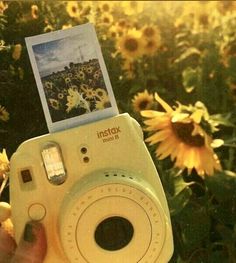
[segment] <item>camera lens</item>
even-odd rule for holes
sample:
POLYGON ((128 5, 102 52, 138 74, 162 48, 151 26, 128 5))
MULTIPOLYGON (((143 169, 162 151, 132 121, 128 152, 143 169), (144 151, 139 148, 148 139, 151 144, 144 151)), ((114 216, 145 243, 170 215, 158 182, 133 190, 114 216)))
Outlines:
POLYGON ((134 230, 132 224, 126 219, 122 217, 114 216, 115 217, 111 217, 107 218, 100 223, 97 227, 95 233, 95 239, 97 244, 102 248, 106 250, 113 251, 118 250, 126 246, 131 240, 133 236, 134 230))

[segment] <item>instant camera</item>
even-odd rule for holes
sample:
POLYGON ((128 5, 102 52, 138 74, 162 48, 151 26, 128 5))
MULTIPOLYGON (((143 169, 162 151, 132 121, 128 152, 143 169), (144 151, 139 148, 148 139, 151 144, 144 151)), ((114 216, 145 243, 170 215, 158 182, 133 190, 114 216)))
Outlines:
MULTIPOLYGON (((118 114, 113 95, 104 67, 103 60, 99 57, 100 51, 96 46, 96 55, 88 59, 83 58, 78 62, 74 62, 73 71, 76 67, 86 69, 86 63, 96 64, 94 60, 98 57, 104 87, 100 86, 100 96, 92 99, 87 97, 79 82, 71 83, 67 88, 67 97, 71 96, 69 90, 77 94, 77 104, 65 104, 71 109, 64 114, 73 114, 67 119, 63 116, 58 120, 50 104, 50 97, 45 90, 44 82, 50 80, 53 84, 53 78, 65 77, 70 73, 60 70, 53 73, 48 70, 48 75, 42 73, 44 68, 39 68, 36 53, 37 48, 43 50, 42 46, 34 48, 35 45, 46 45, 50 42, 73 37, 79 35, 80 39, 83 34, 90 37, 94 34, 94 30, 90 23, 55 34, 53 31, 48 39, 48 34, 29 38, 27 43, 30 56, 37 82, 41 89, 40 93, 50 133, 29 140, 21 144, 11 158, 10 195, 12 210, 12 218, 15 228, 15 236, 17 243, 22 234, 26 222, 32 220, 39 221, 45 226, 48 246, 45 263, 108 263, 112 262, 121 263, 167 263, 171 258, 173 251, 173 242, 170 217, 166 199, 158 173, 144 142, 142 130, 137 122, 126 113, 118 114), (100 102, 106 99, 106 107, 97 109, 96 102, 100 102)), ((90 40, 86 42, 89 51, 91 43, 98 43, 90 40)))

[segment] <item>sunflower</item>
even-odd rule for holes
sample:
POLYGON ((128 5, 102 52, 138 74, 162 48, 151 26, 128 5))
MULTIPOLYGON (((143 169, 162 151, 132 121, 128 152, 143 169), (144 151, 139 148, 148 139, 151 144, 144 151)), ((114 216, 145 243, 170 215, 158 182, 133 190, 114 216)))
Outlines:
POLYGON ((55 99, 51 98, 49 100, 51 107, 55 109, 55 110, 59 110, 60 106, 59 101, 55 99))
POLYGON ((5 122, 9 120, 9 114, 5 108, 6 107, 4 107, 0 105, 0 120, 5 121, 5 122))
POLYGON ((10 169, 9 162, 6 152, 6 151, 4 148, 2 152, 0 152, 0 179, 2 179, 7 172, 9 172, 10 169))
POLYGON ((145 41, 144 48, 144 53, 151 56, 155 53, 160 46, 161 44, 161 40, 160 31, 156 26, 152 25, 146 25, 141 29, 142 35, 145 41))
POLYGON ((109 99, 108 96, 106 96, 102 97, 100 100, 97 100, 95 106, 96 110, 100 110, 111 107, 111 104, 109 99))
POLYGON ((78 7, 78 2, 76 1, 69 1, 68 3, 67 1, 66 10, 67 12, 70 17, 74 18, 79 17, 80 13, 79 6, 78 7))
POLYGON ((59 93, 58 94, 58 99, 63 99, 64 98, 64 94, 61 92, 59 93))
POLYGON ((209 27, 213 27, 217 26, 216 22, 217 24, 216 16, 218 16, 215 5, 214 1, 197 1, 195 2, 193 1, 183 6, 183 12, 176 21, 175 25, 178 27, 181 26, 186 26, 186 25, 196 33, 204 31, 209 29, 209 27))
POLYGON ((126 59, 123 64, 122 66, 122 70, 126 71, 125 72, 126 78, 129 79, 134 79, 135 75, 134 70, 134 61, 131 59, 126 59))
POLYGON ((236 4, 235 1, 217 1, 216 4, 217 10, 223 15, 225 15, 229 13, 234 12, 236 8, 236 4))
POLYGON ((90 100, 94 98, 96 95, 96 93, 94 89, 85 84, 81 84, 80 87, 83 92, 84 95, 86 99, 90 100))
POLYGON ((107 98, 107 93, 104 89, 98 88, 95 90, 95 95, 99 100, 103 100, 103 99, 107 98))
POLYGON ((63 25, 62 26, 62 30, 67 29, 72 27, 72 24, 68 23, 67 23, 63 25))
POLYGON ((53 83, 51 81, 47 81, 44 83, 44 87, 47 89, 52 89, 53 87, 53 83))
POLYGON ((111 26, 113 22, 114 18, 113 18, 112 14, 108 13, 103 13, 100 18, 99 21, 101 23, 98 23, 102 26, 111 26))
POLYGON ((93 77, 95 80, 99 80, 101 78, 102 74, 101 70, 99 69, 95 71, 93 75, 93 77))
POLYGON ((47 24, 46 28, 45 26, 43 31, 46 33, 48 33, 54 30, 53 26, 49 24, 47 24))
POLYGON ((68 91, 67 102, 66 107, 67 105, 67 109, 66 110, 68 114, 73 108, 77 108, 80 107, 86 109, 86 112, 91 112, 89 102, 87 102, 77 90, 72 88, 69 88, 68 91))
POLYGON ((153 56, 156 52, 158 49, 160 45, 160 41, 159 43, 156 39, 150 39, 146 40, 143 51, 145 55, 149 56, 153 56))
POLYGON ((142 29, 141 28, 142 36, 147 39, 155 39, 153 38, 160 40, 160 31, 157 26, 153 25, 145 25, 142 29))
POLYGON ((115 3, 113 3, 109 1, 98 1, 97 5, 98 3, 98 6, 97 11, 102 13, 107 12, 112 12, 114 4, 115 3))
POLYGON ((80 8, 81 9, 80 12, 80 16, 83 17, 87 17, 91 14, 93 3, 93 1, 81 1, 80 4, 81 5, 80 8))
POLYGON ((236 58, 236 42, 234 41, 225 41, 221 44, 220 48, 220 52, 222 61, 225 66, 225 67, 229 67, 230 65, 230 61, 232 57, 236 58))
POLYGON ((117 36, 122 36, 129 30, 133 27, 134 27, 133 22, 132 20, 132 22, 127 20, 128 19, 122 19, 122 18, 118 20, 115 24, 113 30, 114 31, 116 32, 117 36))
POLYGON ((129 16, 136 15, 142 13, 144 9, 144 3, 141 1, 122 1, 121 5, 123 8, 124 13, 129 16))
POLYGON ((21 55, 22 49, 22 45, 20 44, 16 44, 14 47, 12 55, 12 58, 15 60, 19 60, 21 55))
POLYGON ((132 104, 134 111, 139 112, 143 110, 151 109, 151 106, 152 108, 154 102, 154 98, 152 94, 149 94, 147 90, 143 91, 145 92, 141 92, 134 96, 134 98, 132 100, 132 104))
POLYGON ((129 30, 127 33, 119 38, 118 37, 117 44, 117 49, 121 54, 124 58, 129 59, 134 59, 143 55, 143 47, 144 45, 143 40, 141 37, 141 32, 136 30, 129 30))
POLYGON ((6 1, 0 1, 0 14, 3 14, 6 9, 8 8, 8 3, 7 5, 6 1))
POLYGON ((86 73, 91 74, 93 72, 94 68, 93 66, 90 65, 86 66, 86 70, 85 68, 86 73))
POLYGON ((39 9, 37 5, 32 5, 31 8, 31 15, 33 19, 38 19, 39 15, 39 9))
POLYGON ((156 150, 156 155, 160 160, 170 156, 171 160, 175 162, 175 166, 182 169, 186 167, 189 173, 194 169, 196 170, 198 174, 202 176, 206 174, 211 176, 214 172, 214 170, 221 170, 220 162, 213 150, 213 145, 216 141, 212 139, 211 133, 217 130, 216 125, 211 120, 206 108, 201 102, 197 102, 194 107, 193 105, 186 106, 180 104, 180 102, 174 111, 164 100, 163 100, 155 93, 155 98, 160 105, 164 108, 166 112, 154 111, 149 110, 141 112, 141 115, 150 119, 143 121, 147 126, 146 130, 154 133, 145 140, 152 145, 158 143, 158 146, 156 150))
POLYGON ((107 34, 108 38, 116 39, 119 35, 118 30, 117 32, 117 27, 114 25, 113 25, 109 27, 107 34))
MULTIPOLYGON (((83 70, 79 70, 75 75, 77 79, 82 80, 86 79, 85 78, 85 72, 84 74, 83 70)), ((86 68, 85 67, 85 69, 86 69, 86 68)))
POLYGON ((236 102, 236 80, 231 78, 230 77, 227 81, 229 87, 229 91, 230 95, 232 95, 233 98, 236 102))

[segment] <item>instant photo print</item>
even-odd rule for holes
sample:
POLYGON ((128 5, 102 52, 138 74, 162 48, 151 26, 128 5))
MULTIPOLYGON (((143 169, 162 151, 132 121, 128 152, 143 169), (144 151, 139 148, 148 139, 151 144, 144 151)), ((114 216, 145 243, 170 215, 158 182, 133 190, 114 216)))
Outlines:
POLYGON ((141 127, 128 113, 118 114, 115 101, 108 76, 93 26, 88 24, 70 29, 28 38, 27 45, 50 133, 28 140, 20 145, 10 160, 10 198, 12 209, 12 220, 15 227, 15 237, 17 244, 24 231, 25 223, 32 220, 41 222, 45 228, 47 239, 47 253, 44 263, 51 263, 168 263, 173 253, 173 240, 170 216, 166 197, 157 171, 143 139, 143 133, 141 127))
POLYGON ((111 85, 98 41, 95 30, 92 24, 88 23, 65 30, 61 30, 40 35, 26 38, 26 44, 41 100, 49 131, 52 132, 77 126, 79 124, 84 124, 89 122, 118 114, 118 112, 111 85))

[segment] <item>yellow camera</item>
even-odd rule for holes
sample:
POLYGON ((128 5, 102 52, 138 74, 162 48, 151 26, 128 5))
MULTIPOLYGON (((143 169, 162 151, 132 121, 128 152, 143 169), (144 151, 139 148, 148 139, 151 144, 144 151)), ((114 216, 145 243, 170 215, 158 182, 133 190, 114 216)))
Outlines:
POLYGON ((169 261, 173 252, 173 241, 169 211, 162 185, 154 164, 144 143, 142 131, 138 123, 127 114, 122 114, 74 128, 38 137, 24 142, 13 155, 11 159, 10 194, 12 210, 12 219, 15 226, 15 232, 17 243, 22 233, 25 223, 30 220, 40 221, 45 225, 48 244, 48 250, 45 262, 50 263, 75 262, 104 263, 116 262, 121 263, 165 263, 169 261))

